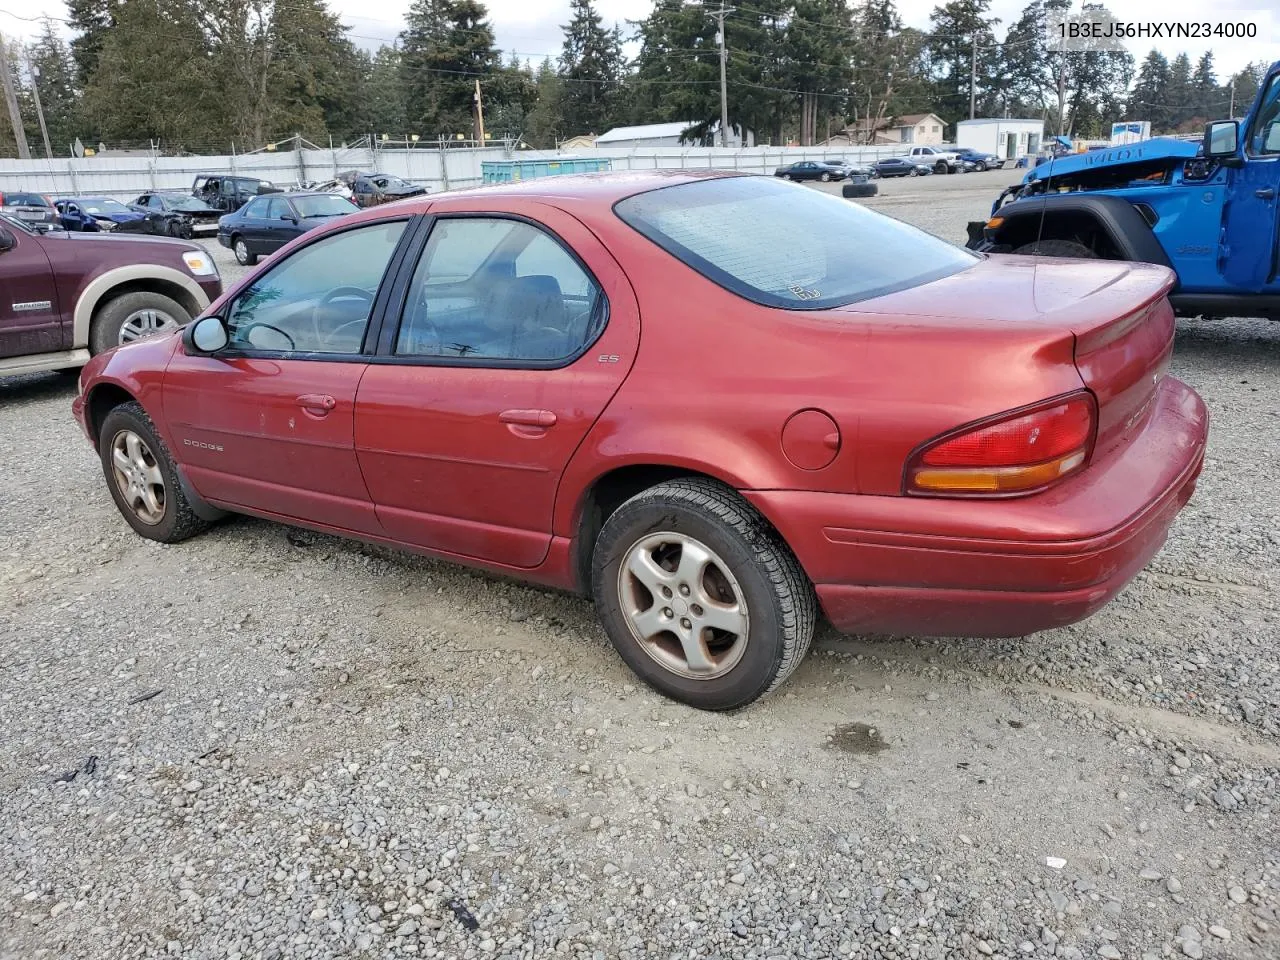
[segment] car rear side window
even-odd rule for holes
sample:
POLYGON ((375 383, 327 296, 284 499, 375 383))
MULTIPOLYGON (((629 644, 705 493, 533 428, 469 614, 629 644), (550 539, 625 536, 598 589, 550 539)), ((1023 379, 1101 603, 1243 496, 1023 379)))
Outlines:
POLYGON ((794 310, 811 310, 842 306, 929 282, 971 267, 980 257, 907 224, 822 192, 764 177, 723 177, 661 188, 624 199, 614 206, 617 216, 672 255, 721 286, 752 302, 794 310))

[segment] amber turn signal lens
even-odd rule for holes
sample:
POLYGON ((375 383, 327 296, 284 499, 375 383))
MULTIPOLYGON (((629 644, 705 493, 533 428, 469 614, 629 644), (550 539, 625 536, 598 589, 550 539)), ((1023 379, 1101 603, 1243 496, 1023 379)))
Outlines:
POLYGON ((986 224, 986 228, 991 229, 997 228, 1002 225, 1004 221, 1004 217, 991 217, 986 224))
POLYGON ((914 473, 913 482, 916 489, 929 492, 971 493, 1002 493, 1023 491, 1043 487, 1069 474, 1084 464, 1085 454, 1084 450, 1043 463, 1021 467, 984 468, 921 468, 914 473))

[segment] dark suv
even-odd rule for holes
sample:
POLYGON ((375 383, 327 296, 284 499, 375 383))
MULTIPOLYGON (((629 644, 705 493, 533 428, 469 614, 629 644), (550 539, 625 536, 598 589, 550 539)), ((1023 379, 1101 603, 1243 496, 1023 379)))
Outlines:
POLYGON ((0 376, 50 370, 79 368, 94 355, 117 345, 184 324, 221 294, 222 283, 213 260, 202 247, 182 241, 150 237, 61 231, 42 233, 15 216, 0 214, 0 376))
POLYGON ((194 180, 191 195, 213 208, 224 213, 234 212, 255 196, 283 191, 267 181, 249 177, 218 175, 198 175, 194 180))

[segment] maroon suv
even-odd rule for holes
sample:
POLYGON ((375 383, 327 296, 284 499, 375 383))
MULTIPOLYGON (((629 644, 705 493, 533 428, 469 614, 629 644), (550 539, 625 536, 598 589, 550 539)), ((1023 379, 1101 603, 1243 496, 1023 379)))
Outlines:
POLYGON ((206 251, 195 244, 163 238, 57 231, 41 234, 14 216, 0 213, 0 376, 80 367, 94 355, 122 343, 185 324, 220 295, 223 287, 216 266, 206 251))

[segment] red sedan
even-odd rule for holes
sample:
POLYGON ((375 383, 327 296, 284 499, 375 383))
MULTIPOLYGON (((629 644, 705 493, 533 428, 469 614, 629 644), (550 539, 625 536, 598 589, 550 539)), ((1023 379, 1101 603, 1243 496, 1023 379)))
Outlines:
POLYGON ((1200 474, 1207 433, 1206 409, 1195 392, 1166 373, 1174 337, 1170 270, 1141 264, 976 255, 860 206, 771 178, 682 172, 557 178, 401 202, 357 214, 296 239, 182 330, 100 354, 84 370, 75 413, 99 453, 110 495, 137 533, 164 543, 186 539, 228 510, 403 548, 590 595, 614 646, 633 670, 662 693, 704 709, 738 708, 779 686, 805 656, 820 609, 841 631, 956 636, 1018 636, 1084 619, 1112 598, 1156 553, 1200 474))

